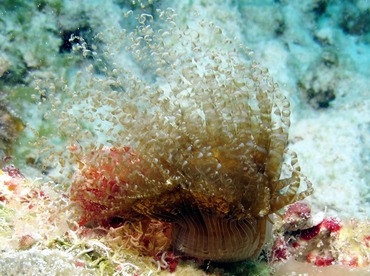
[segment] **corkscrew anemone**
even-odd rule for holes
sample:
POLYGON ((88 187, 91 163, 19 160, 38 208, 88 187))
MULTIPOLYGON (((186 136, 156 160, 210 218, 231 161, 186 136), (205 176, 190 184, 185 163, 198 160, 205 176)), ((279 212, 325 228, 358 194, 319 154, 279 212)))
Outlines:
POLYGON ((139 40, 132 53, 143 56, 150 52, 156 66, 156 80, 152 82, 135 77, 125 83, 126 93, 116 93, 114 103, 101 97, 98 102, 102 105, 122 106, 115 118, 123 127, 119 132, 116 146, 108 148, 74 150, 80 165, 70 191, 71 198, 80 208, 82 216, 80 223, 106 221, 113 218, 138 219, 142 216, 172 222, 172 245, 174 250, 188 256, 224 262, 236 261, 251 258, 258 255, 267 235, 268 216, 289 204, 302 199, 311 193, 311 184, 302 176, 295 154, 287 151, 290 109, 288 100, 283 96, 265 69, 245 58, 245 53, 224 37, 216 27, 210 26, 209 37, 222 40, 216 44, 202 41, 193 29, 182 31, 174 26, 164 38, 163 30, 157 31, 143 20, 137 30, 128 36, 134 41, 139 40), (306 189, 300 189, 301 182, 306 182, 306 189), (118 146, 120 141, 125 147, 118 146), (172 35, 175 39, 167 39, 172 35))

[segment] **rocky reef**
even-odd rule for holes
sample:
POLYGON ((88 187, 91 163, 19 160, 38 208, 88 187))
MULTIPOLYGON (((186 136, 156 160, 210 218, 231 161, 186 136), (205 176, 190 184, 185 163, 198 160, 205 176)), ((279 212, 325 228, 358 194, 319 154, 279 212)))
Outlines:
POLYGON ((368 214, 369 210, 368 159, 369 106, 368 89, 369 48, 368 5, 366 1, 323 1, 305 0, 300 4, 283 1, 151 1, 81 1, 77 7, 73 1, 56 0, 28 1, 17 0, 3 2, 0 36, 0 154, 3 158, 0 173, 0 230, 1 249, 0 272, 18 274, 52 270, 64 273, 121 275, 161 274, 161 270, 187 275, 210 273, 217 275, 282 275, 322 271, 328 273, 368 273, 368 214), (301 202, 313 189, 304 174, 315 183, 315 193, 301 202))

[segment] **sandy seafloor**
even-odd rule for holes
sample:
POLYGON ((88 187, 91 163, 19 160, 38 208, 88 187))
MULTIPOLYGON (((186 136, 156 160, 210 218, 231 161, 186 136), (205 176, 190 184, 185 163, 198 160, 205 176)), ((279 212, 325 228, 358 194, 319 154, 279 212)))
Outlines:
MULTIPOLYGON (((188 13, 194 7, 205 20, 213 21, 223 29, 228 36, 238 38, 254 52, 254 58, 264 66, 268 68, 271 75, 291 101, 292 109, 289 148, 297 152, 303 172, 313 184, 315 191, 307 200, 316 212, 325 211, 327 215, 347 219, 353 218, 362 219, 369 218, 370 212, 370 1, 364 0, 327 0, 279 1, 267 0, 203 1, 199 0, 185 1, 155 1, 153 5, 143 0, 147 12, 157 7, 163 8, 170 7, 174 9, 184 24, 191 24, 195 18, 188 13)), ((47 7, 60 5, 59 14, 35 9, 35 5, 18 1, 2 0, 0 4, 0 89, 4 86, 16 86, 19 81, 25 86, 30 85, 28 75, 44 75, 59 62, 59 70, 63 63, 58 57, 61 43, 60 30, 86 30, 79 32, 81 36, 102 32, 118 25, 123 13, 133 7, 129 1, 100 1, 96 0, 62 1, 35 1, 47 7), (22 34, 22 30, 28 33, 22 34)), ((22 113, 15 104, 15 112, 22 113)), ((31 120, 27 125, 33 125, 31 120)))

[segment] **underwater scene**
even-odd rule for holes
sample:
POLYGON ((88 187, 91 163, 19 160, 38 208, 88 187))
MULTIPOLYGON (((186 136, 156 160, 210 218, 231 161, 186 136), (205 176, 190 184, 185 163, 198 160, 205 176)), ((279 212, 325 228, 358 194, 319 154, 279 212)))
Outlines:
POLYGON ((227 276, 370 275, 370 0, 181 0, 0 0, 0 275, 202 275, 227 276))

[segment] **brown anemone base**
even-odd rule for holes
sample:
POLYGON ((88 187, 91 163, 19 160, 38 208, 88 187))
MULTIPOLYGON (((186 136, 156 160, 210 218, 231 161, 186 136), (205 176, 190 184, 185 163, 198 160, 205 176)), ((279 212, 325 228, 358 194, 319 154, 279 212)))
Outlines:
POLYGON ((203 260, 210 260, 218 262, 234 262, 252 258, 258 255, 265 240, 267 220, 267 217, 259 218, 244 219, 242 220, 232 219, 212 214, 200 213, 196 214, 179 216, 172 226, 172 238, 174 250, 180 252, 184 255, 194 257, 203 260))

